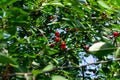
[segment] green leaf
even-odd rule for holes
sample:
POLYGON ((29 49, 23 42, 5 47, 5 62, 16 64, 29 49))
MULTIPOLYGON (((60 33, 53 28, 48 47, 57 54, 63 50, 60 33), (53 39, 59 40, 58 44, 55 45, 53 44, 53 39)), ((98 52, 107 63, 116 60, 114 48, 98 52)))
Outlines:
POLYGON ((34 70, 31 72, 35 75, 33 76, 37 76, 40 72, 40 70, 34 70))
POLYGON ((64 5, 60 3, 44 3, 43 2, 42 7, 50 5, 55 6, 64 7, 64 5))
POLYGON ((8 56, 1 53, 0 54, 0 63, 4 64, 8 64, 9 62, 9 65, 15 68, 18 73, 19 71, 22 72, 22 70, 18 64, 17 64, 16 60, 15 60, 12 58, 8 56))
POLYGON ((120 1, 118 0, 116 0, 117 4, 120 6, 120 1))
POLYGON ((59 24, 59 22, 52 22, 50 23, 46 24, 48 25, 52 25, 59 24))
POLYGON ((18 15, 23 14, 25 15, 26 14, 27 16, 28 13, 22 9, 21 8, 13 7, 14 8, 10 8, 8 11, 9 16, 10 14, 13 15, 17 15, 20 14, 18 15), (17 12, 16 13, 16 11, 17 11, 17 12))
POLYGON ((6 47, 8 45, 4 42, 0 43, 0 48, 6 47))
POLYGON ((68 18, 61 18, 63 19, 61 20, 70 21, 70 19, 68 18))
POLYGON ((0 39, 3 39, 4 35, 3 37, 3 33, 4 32, 0 31, 0 39))
POLYGON ((33 60, 32 65, 37 66, 39 66, 39 63, 38 63, 34 61, 33 60))
POLYGON ((42 71, 43 72, 49 71, 53 69, 54 68, 53 64, 50 64, 46 66, 42 71))
POLYGON ((16 31, 17 31, 17 27, 14 26, 9 28, 8 27, 7 31, 9 34, 14 35, 15 35, 16 31))
POLYGON ((64 77, 59 75, 53 75, 52 78, 52 80, 69 80, 64 77))
POLYGON ((112 9, 102 0, 98 0, 98 2, 97 0, 98 4, 107 9, 112 9))
POLYGON ((96 42, 98 43, 94 43, 89 49, 89 52, 92 54, 96 55, 98 57, 106 56, 107 55, 113 53, 116 48, 116 46, 115 48, 112 44, 105 42, 96 42))
POLYGON ((87 1, 85 0, 78 0, 79 2, 83 4, 87 4, 87 1))
POLYGON ((118 47, 118 48, 114 54, 115 56, 115 58, 120 58, 120 47, 118 47))
POLYGON ((1 8, 6 7, 11 4, 17 1, 15 0, 0 0, 0 7, 3 7, 1 8))
POLYGON ((12 58, 8 57, 10 56, 4 55, 1 53, 0 54, 0 63, 6 64, 7 63, 14 64, 12 65, 17 65, 16 61, 12 58))
POLYGON ((59 51, 55 49, 49 49, 48 51, 49 55, 52 55, 58 53, 59 51))

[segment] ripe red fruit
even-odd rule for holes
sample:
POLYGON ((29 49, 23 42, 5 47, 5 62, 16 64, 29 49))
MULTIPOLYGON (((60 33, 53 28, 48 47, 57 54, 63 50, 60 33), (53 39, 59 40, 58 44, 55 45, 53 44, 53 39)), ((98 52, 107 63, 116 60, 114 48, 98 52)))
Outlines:
POLYGON ((87 45, 84 47, 87 52, 88 52, 89 48, 89 46, 87 45))
POLYGON ((52 20, 53 18, 53 16, 49 16, 49 19, 52 20))
POLYGON ((70 32, 70 28, 66 28, 67 33, 69 30, 70 32))
POLYGON ((55 33, 55 36, 59 37, 60 35, 60 34, 57 30, 55 33))
POLYGON ((61 44, 61 46, 66 46, 66 43, 63 41, 61 44))
POLYGON ((54 43, 51 43, 50 46, 51 47, 53 48, 54 47, 54 43))
POLYGON ((113 32, 114 37, 118 37, 119 36, 119 32, 113 32))
POLYGON ((61 49, 66 49, 66 44, 65 46, 61 45, 61 49))
POLYGON ((61 42, 61 49, 66 49, 66 44, 63 40, 63 42, 61 42))
POLYGON ((58 38, 57 36, 54 40, 57 42, 61 41, 60 40, 59 36, 58 38))

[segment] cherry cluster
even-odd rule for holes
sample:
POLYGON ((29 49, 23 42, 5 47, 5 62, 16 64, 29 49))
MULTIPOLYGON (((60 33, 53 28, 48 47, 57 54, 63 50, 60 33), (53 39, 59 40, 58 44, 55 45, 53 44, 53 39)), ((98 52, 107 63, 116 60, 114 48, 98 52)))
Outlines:
MULTIPOLYGON (((57 30, 55 33, 56 38, 55 36, 54 41, 57 43, 61 41, 60 47, 60 48, 64 50, 65 48, 66 50, 66 44, 63 40, 62 42, 60 36, 60 34, 57 30)), ((50 47, 54 48, 54 43, 52 43, 51 42, 50 47)))

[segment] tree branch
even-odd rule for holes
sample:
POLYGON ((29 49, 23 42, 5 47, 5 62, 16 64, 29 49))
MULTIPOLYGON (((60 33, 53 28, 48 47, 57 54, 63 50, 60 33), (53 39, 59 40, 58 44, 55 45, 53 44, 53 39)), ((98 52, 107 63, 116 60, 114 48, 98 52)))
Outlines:
MULTIPOLYGON (((95 65, 107 63, 111 62, 120 61, 120 58, 116 58, 118 59, 104 61, 95 62, 84 65, 78 66, 66 66, 55 68, 54 68, 51 70, 40 73, 40 74, 44 73, 48 73, 56 70, 61 70, 75 68, 85 68, 87 66, 91 65, 95 65)), ((8 74, 4 74, 0 73, 0 76, 16 76, 14 75, 25 76, 27 74, 29 76, 33 76, 33 74, 31 73, 16 73, 8 74)))

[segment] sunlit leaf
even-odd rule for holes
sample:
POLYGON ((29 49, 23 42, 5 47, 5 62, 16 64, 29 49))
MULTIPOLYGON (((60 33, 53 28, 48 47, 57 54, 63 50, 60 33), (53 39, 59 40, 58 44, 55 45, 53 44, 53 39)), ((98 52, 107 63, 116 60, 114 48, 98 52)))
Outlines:
POLYGON ((52 22, 50 23, 46 24, 49 25, 59 24, 59 22, 52 22))
POLYGON ((34 61, 33 60, 32 65, 39 66, 39 63, 38 63, 34 61))
POLYGON ((69 21, 71 19, 67 18, 61 18, 64 20, 69 21))
POLYGON ((97 1, 99 5, 100 5, 104 8, 108 9, 112 9, 102 0, 99 0, 97 1))
POLYGON ((50 54, 48 55, 52 55, 58 53, 59 51, 55 49, 49 49, 48 53, 50 54))
POLYGON ((60 3, 43 3, 42 6, 46 6, 50 5, 55 6, 64 7, 64 5, 60 3))
POLYGON ((37 76, 40 72, 40 70, 34 70, 31 72, 35 75, 33 76, 37 76))
POLYGON ((43 72, 49 71, 53 69, 54 68, 53 64, 50 64, 46 66, 42 71, 43 72))
POLYGON ((100 57, 113 53, 116 48, 110 43, 104 42, 96 42, 98 43, 94 43, 89 49, 89 52, 92 54, 97 55, 95 56, 100 57))
POLYGON ((114 54, 115 56, 115 58, 120 58, 120 47, 118 47, 118 48, 114 54))
POLYGON ((57 75, 53 75, 52 78, 52 80, 69 80, 65 78, 65 77, 57 75))
POLYGON ((78 0, 79 2, 83 4, 87 4, 87 1, 85 0, 78 0))

